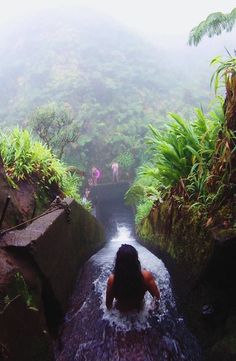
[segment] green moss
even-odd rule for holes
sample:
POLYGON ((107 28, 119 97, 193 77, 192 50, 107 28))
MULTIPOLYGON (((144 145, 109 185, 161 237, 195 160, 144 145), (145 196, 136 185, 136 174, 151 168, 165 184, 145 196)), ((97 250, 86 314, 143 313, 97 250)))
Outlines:
POLYGON ((153 235, 152 228, 151 224, 148 218, 143 218, 142 222, 137 226, 137 231, 141 238, 145 239, 146 240, 151 240, 153 235))
POLYGON ((214 242, 208 230, 205 225, 207 220, 205 213, 201 213, 198 209, 191 208, 190 206, 182 206, 179 202, 171 200, 167 200, 158 206, 157 211, 153 216, 152 222, 155 227, 147 226, 147 222, 143 221, 139 231, 140 236, 146 235, 145 239, 147 244, 158 247, 162 251, 167 252, 176 263, 181 265, 185 264, 189 268, 191 265, 191 272, 195 275, 199 274, 205 266, 212 253, 214 242))
POLYGON ((34 194, 35 202, 35 216, 43 213, 48 206, 51 202, 51 201, 48 196, 47 192, 42 188, 41 187, 40 191, 34 194))

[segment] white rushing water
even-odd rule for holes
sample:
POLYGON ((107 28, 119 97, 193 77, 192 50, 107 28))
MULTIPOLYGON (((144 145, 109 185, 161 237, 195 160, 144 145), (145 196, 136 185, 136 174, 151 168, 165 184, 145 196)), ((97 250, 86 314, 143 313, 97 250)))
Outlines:
POLYGON ((99 277, 95 279, 94 284, 95 288, 95 292, 99 294, 100 306, 103 312, 103 319, 108 321, 117 331, 129 331, 133 329, 139 330, 151 327, 148 321, 150 317, 150 313, 156 313, 157 322, 165 315, 168 309, 175 308, 175 304, 171 289, 169 274, 162 261, 141 245, 133 238, 127 226, 122 225, 118 225, 117 229, 117 233, 111 240, 106 247, 91 258, 92 263, 101 270, 99 277), (125 314, 120 313, 115 307, 108 311, 105 304, 105 298, 107 279, 109 275, 113 270, 116 253, 119 248, 123 244, 130 244, 138 251, 141 267, 149 271, 151 271, 157 283, 161 293, 161 297, 159 310, 153 307, 152 300, 152 296, 147 292, 146 292, 142 311, 138 312, 133 311, 125 314))
POLYGON ((78 278, 69 309, 65 317, 63 329, 56 351, 56 361, 93 361, 97 360, 104 361, 187 361, 201 361, 201 351, 195 339, 187 329, 184 320, 178 313, 171 287, 170 276, 163 262, 135 240, 127 223, 117 223, 117 231, 104 248, 89 259, 82 268, 78 278), (116 254, 121 244, 130 244, 136 248, 142 268, 151 271, 157 283, 161 293, 159 308, 153 305, 152 296, 146 292, 142 311, 135 311, 124 313, 120 312, 114 307, 110 310, 106 309, 105 300, 107 279, 113 271, 116 254))

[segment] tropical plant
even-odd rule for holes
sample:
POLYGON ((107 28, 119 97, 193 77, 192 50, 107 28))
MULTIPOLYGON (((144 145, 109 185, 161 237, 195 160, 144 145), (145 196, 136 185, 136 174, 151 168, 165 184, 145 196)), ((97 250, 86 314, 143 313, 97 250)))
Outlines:
POLYGON ((149 163, 145 163, 138 168, 136 178, 134 182, 126 193, 125 198, 126 202, 131 205, 131 204, 136 205, 143 199, 148 198, 154 200, 161 199, 161 191, 160 193, 161 185, 158 176, 159 171, 149 160, 149 163))
POLYGON ((207 172, 203 169, 208 168, 215 148, 215 142, 220 128, 222 124, 223 113, 218 110, 223 107, 221 102, 216 111, 212 111, 209 116, 205 116, 200 108, 195 110, 196 117, 193 122, 188 122, 178 115, 171 113, 170 115, 174 122, 169 123, 165 131, 158 131, 152 125, 150 128, 152 134, 148 139, 148 150, 152 159, 152 163, 156 169, 155 178, 159 182, 160 188, 167 190, 176 185, 181 181, 186 181, 192 173, 201 177, 207 172))
POLYGON ((21 130, 17 128, 5 133, 0 133, 0 153, 2 157, 6 174, 10 184, 16 187, 18 182, 27 178, 35 182, 40 186, 46 188, 53 184, 57 184, 61 190, 65 195, 70 196, 80 201, 79 188, 81 184, 81 180, 78 176, 74 175, 67 171, 67 166, 54 156, 49 148, 40 142, 33 140, 31 134, 26 130, 21 130))
POLYGON ((226 87, 226 91, 231 91, 234 86, 233 82, 235 81, 236 73, 236 57, 232 56, 228 51, 229 58, 228 60, 224 60, 223 61, 222 56, 217 56, 211 60, 211 65, 216 65, 218 66, 216 70, 213 74, 211 78, 211 84, 214 83, 215 94, 218 90, 220 86, 225 87, 226 87))
POLYGON ((219 66, 212 77, 212 83, 214 80, 215 90, 216 92, 223 79, 226 90, 226 96, 223 107, 225 119, 224 125, 218 139, 216 149, 212 170, 212 175, 213 179, 211 183, 218 187, 219 187, 219 182, 217 179, 224 177, 224 183, 230 187, 236 184, 236 112, 236 57, 234 57, 229 54, 229 59, 225 61, 220 57, 217 57, 212 60, 212 64, 219 66))
POLYGON ((136 214, 135 217, 135 223, 137 228, 137 232, 144 238, 150 238, 152 233, 152 228, 148 216, 153 206, 156 201, 162 202, 160 188, 158 187, 159 183, 155 178, 155 169, 148 165, 144 165, 139 168, 139 170, 137 178, 131 186, 126 193, 124 198, 127 205, 131 205, 135 207, 136 214))
POLYGON ((122 174, 132 179, 136 168, 142 163, 145 148, 144 139, 147 133, 149 123, 159 128, 164 124, 167 108, 187 116, 192 110, 193 103, 205 105, 209 97, 207 84, 203 75, 207 71, 205 66, 200 64, 197 58, 192 59, 191 73, 187 65, 172 59, 183 54, 181 49, 178 53, 170 47, 164 56, 151 45, 119 24, 97 14, 96 19, 89 12, 69 11, 65 13, 54 9, 53 12, 44 11, 42 24, 35 15, 24 19, 24 27, 16 23, 14 33, 7 27, 5 39, 2 33, 0 52, 0 78, 4 92, 0 92, 0 114, 1 126, 25 125, 31 114, 40 118, 40 124, 34 132, 45 143, 52 148, 54 153, 60 158, 63 150, 62 160, 88 172, 93 163, 102 170, 103 181, 110 181, 110 165, 117 156, 127 152, 130 156, 121 158, 129 169, 122 174), (73 136, 79 135, 77 140, 61 149, 59 142, 66 139, 63 128, 59 129, 54 125, 56 116, 60 113, 59 108, 74 109, 71 115, 77 128, 71 132, 73 136), (119 47, 114 40, 118 38, 120 39, 119 47), (42 109, 34 112, 35 107, 42 109), (65 100, 70 106, 64 105, 65 100))
POLYGON ((133 156, 130 152, 127 151, 122 153, 116 158, 116 160, 125 170, 129 170, 133 165, 135 161, 134 157, 133 156))
POLYGON ((153 204, 153 202, 151 200, 147 199, 146 200, 138 205, 136 214, 135 219, 135 223, 138 224, 142 223, 148 216, 152 208, 153 204))
POLYGON ((150 124, 150 130, 151 134, 147 139, 147 151, 149 155, 149 162, 139 168, 137 179, 127 192, 125 198, 127 203, 132 204, 136 207, 136 223, 138 232, 145 233, 148 237, 148 232, 152 232, 149 217, 150 211, 155 203, 162 203, 165 197, 173 196, 180 201, 189 203, 189 205, 196 205, 204 207, 209 203, 213 201, 214 197, 209 192, 208 185, 211 175, 210 171, 212 166, 213 155, 216 148, 216 140, 224 122, 223 102, 221 97, 217 97, 212 106, 212 110, 206 115, 198 107, 195 111, 195 119, 191 122, 174 113, 170 113, 171 120, 164 130, 158 130, 150 124))
POLYGON ((235 24, 236 18, 236 8, 234 8, 230 13, 226 14, 222 13, 223 12, 218 12, 210 14, 208 17, 197 26, 192 29, 189 36, 189 40, 188 41, 189 45, 193 45, 197 46, 204 36, 206 35, 209 37, 211 37, 215 35, 220 35, 224 29, 228 32, 230 32, 235 24))
POLYGON ((127 205, 133 205, 137 206, 139 203, 140 202, 144 200, 146 196, 145 188, 141 183, 137 181, 138 182, 134 182, 134 184, 130 187, 126 193, 124 198, 127 205))

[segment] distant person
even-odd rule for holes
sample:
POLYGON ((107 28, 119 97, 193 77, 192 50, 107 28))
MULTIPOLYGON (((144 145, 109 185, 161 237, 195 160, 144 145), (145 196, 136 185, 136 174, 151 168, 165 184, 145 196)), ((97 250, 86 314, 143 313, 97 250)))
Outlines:
POLYGON ((91 172, 92 177, 92 181, 94 186, 96 186, 99 178, 100 178, 101 173, 100 172, 94 165, 92 168, 92 174, 91 172))
POLYGON ((117 162, 113 162, 111 167, 112 169, 112 177, 113 183, 116 182, 120 181, 119 180, 119 166, 117 162))
POLYGON ((108 278, 106 294, 106 305, 108 309, 111 309, 113 304, 113 300, 116 299, 116 308, 122 312, 125 312, 133 310, 139 310, 142 308, 144 295, 147 290, 154 298, 154 300, 160 300, 160 292, 152 274, 152 273, 146 270, 142 270, 138 256, 137 250, 132 246, 124 243, 117 252, 116 257, 114 271, 108 278))
POLYGON ((85 195, 86 199, 88 199, 90 194, 90 191, 87 187, 85 190, 85 195))
POLYGON ((93 185, 93 180, 94 179, 90 178, 88 180, 88 186, 90 189, 93 185))
POLYGON ((84 202, 88 201, 90 194, 90 190, 87 188, 86 187, 83 199, 84 202))

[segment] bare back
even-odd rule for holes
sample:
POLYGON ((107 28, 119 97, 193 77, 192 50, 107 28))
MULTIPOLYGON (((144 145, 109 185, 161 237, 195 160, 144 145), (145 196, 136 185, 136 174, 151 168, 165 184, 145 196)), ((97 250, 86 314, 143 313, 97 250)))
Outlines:
MULTIPOLYGON (((143 297, 147 290, 150 294, 158 300, 160 299, 160 292, 153 276, 152 273, 146 270, 142 270, 141 273, 142 272, 144 283, 144 290, 143 297)), ((116 306, 120 311, 124 312, 129 311, 135 309, 140 309, 142 305, 143 298, 142 296, 142 299, 138 299, 132 298, 124 300, 118 299, 116 299, 116 306)), ((114 286, 114 274, 111 274, 108 279, 107 285, 106 296, 106 305, 109 310, 112 307, 113 301, 115 298, 113 286, 114 286)))

